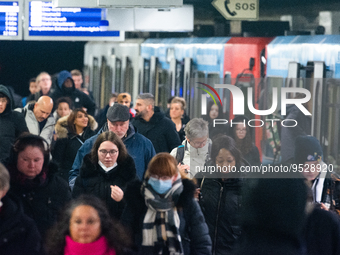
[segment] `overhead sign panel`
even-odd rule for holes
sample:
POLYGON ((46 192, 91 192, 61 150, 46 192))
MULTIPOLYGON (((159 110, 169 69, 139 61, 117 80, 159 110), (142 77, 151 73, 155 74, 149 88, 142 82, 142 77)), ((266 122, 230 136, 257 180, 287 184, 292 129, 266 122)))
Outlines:
POLYGON ((96 8, 57 8, 52 6, 52 2, 38 1, 28 1, 26 13, 27 20, 26 21, 27 27, 26 27, 24 36, 25 40, 76 40, 87 41, 91 40, 112 41, 122 41, 125 39, 124 32, 114 29, 106 18, 106 9, 96 8))
POLYGON ((121 8, 133 7, 158 8, 160 8, 181 7, 183 4, 183 0, 98 0, 98 6, 102 7, 121 8))
POLYGON ((22 16, 23 2, 18 0, 16 1, 2 1, 0 0, 0 40, 22 40, 22 25, 21 18, 22 16))
POLYGON ((212 4, 226 19, 231 20, 257 20, 259 17, 259 0, 213 0, 212 4))

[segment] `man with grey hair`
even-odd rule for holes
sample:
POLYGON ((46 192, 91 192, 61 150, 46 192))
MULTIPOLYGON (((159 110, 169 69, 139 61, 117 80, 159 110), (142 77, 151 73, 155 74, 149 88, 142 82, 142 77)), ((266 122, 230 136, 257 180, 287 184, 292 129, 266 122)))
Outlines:
POLYGON ((179 168, 182 173, 187 175, 188 178, 192 179, 198 171, 198 168, 203 169, 205 163, 210 157, 211 140, 207 137, 209 136, 208 122, 200 118, 194 118, 187 123, 184 130, 185 132, 186 138, 179 147, 172 150, 170 154, 175 157, 179 164, 179 168))
POLYGON ((136 105, 135 104, 136 116, 134 120, 133 119, 133 124, 141 134, 148 138, 152 142, 155 149, 156 153, 163 152, 169 152, 173 149, 180 145, 181 142, 177 132, 175 124, 162 113, 159 108, 154 106, 155 105, 154 96, 149 93, 140 94, 137 98, 136 105))
POLYGON ((0 228, 1 237, 0 248, 0 254, 44 254, 42 247, 41 237, 34 221, 24 214, 20 201, 14 196, 7 194, 10 187, 10 176, 7 169, 0 162, 0 217, 1 221, 0 228))

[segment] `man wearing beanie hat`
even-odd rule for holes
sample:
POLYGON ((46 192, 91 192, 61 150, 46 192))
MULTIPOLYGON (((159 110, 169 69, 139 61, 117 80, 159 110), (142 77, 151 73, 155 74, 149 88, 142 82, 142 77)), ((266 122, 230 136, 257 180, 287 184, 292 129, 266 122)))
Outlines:
POLYGON ((86 140, 82 146, 80 147, 76 156, 71 170, 69 174, 69 184, 72 189, 76 178, 79 174, 79 170, 83 160, 84 156, 90 152, 98 136, 103 132, 107 131, 111 131, 115 133, 124 143, 129 154, 134 160, 136 168, 136 173, 140 180, 142 180, 144 176, 144 173, 147 168, 148 164, 151 159, 155 154, 154 148, 150 140, 138 133, 134 126, 129 122, 130 115, 128 107, 121 104, 116 103, 108 109, 107 116, 107 123, 99 130, 98 134, 86 140))
POLYGON ((298 170, 303 169, 302 174, 310 185, 312 190, 313 202, 320 205, 322 209, 335 211, 336 213, 340 215, 340 179, 338 175, 333 172, 333 167, 328 167, 328 165, 323 162, 323 152, 319 142, 314 136, 298 136, 295 142, 295 163, 298 170))

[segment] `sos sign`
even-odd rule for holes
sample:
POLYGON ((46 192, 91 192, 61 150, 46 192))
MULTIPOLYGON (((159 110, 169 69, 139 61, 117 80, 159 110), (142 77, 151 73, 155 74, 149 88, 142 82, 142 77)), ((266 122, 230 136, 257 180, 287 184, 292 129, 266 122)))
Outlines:
POLYGON ((233 20, 257 20, 259 16, 259 0, 213 0, 212 4, 226 19, 233 20))

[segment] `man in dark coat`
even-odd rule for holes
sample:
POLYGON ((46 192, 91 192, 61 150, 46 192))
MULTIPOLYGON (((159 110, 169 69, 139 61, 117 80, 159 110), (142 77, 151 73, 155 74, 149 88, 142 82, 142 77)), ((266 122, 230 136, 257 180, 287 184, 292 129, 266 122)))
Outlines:
POLYGON ((137 98, 135 109, 137 115, 133 121, 133 125, 137 128, 140 133, 146 137, 152 142, 155 149, 156 153, 162 152, 166 152, 170 153, 173 149, 181 145, 181 142, 174 123, 170 119, 166 118, 164 114, 160 112, 159 108, 154 106, 154 96, 149 93, 143 93, 145 94, 140 94, 137 98))
POLYGON ((12 111, 13 104, 13 100, 11 94, 8 89, 4 85, 0 85, 0 143, 0 162, 4 162, 8 158, 10 149, 15 140, 20 134, 24 132, 29 132, 23 115, 18 112, 12 111))
POLYGON ((93 116, 95 111, 95 104, 90 98, 90 97, 81 91, 77 90, 75 87, 75 85, 70 72, 69 72, 65 70, 59 73, 58 78, 58 86, 56 90, 51 96, 55 103, 57 99, 61 97, 67 97, 71 98, 74 108, 81 108, 83 107, 87 109, 87 113, 93 116))
POLYGON ((75 179, 79 174, 79 170, 81 166, 83 158, 91 151, 92 147, 95 142, 97 138, 101 133, 109 130, 113 132, 121 138, 126 147, 129 154, 133 159, 135 163, 136 167, 136 172, 139 179, 142 180, 143 178, 149 162, 155 154, 155 150, 150 140, 138 133, 134 126, 129 122, 130 115, 129 108, 120 104, 116 103, 111 107, 110 107, 106 115, 107 119, 107 123, 103 127, 98 133, 97 135, 93 136, 85 141, 78 151, 73 164, 72 169, 69 174, 69 184, 71 188, 74 186, 75 179))

